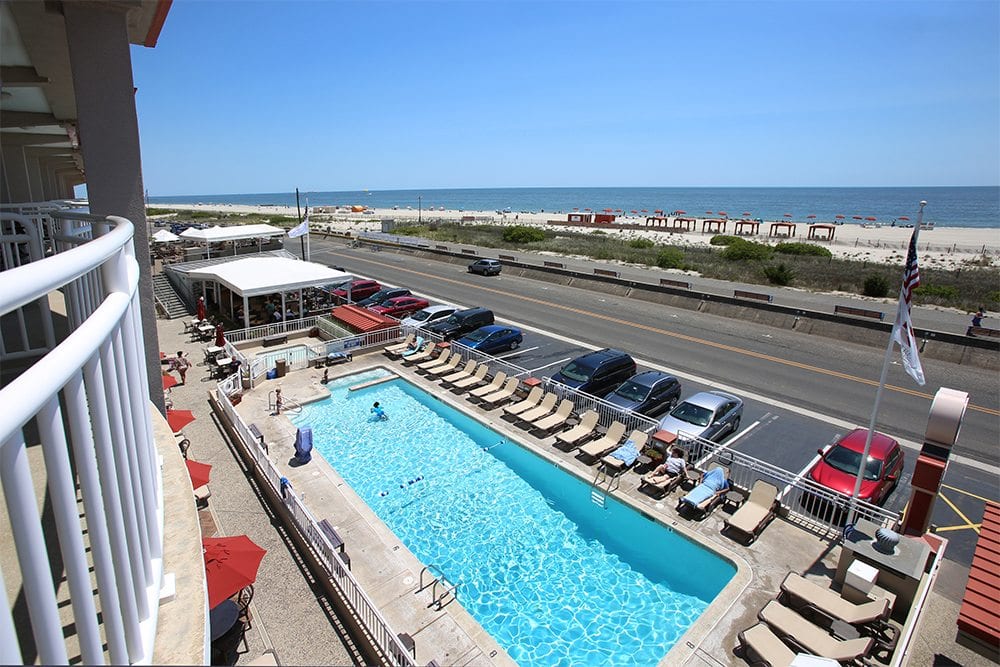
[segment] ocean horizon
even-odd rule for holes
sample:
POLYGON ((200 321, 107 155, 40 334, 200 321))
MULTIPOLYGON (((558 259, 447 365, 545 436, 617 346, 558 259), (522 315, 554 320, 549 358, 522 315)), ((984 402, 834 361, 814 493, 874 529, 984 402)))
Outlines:
MULTIPOLYGON (((920 201, 927 201, 923 220, 944 227, 1000 228, 1000 186, 936 186, 930 187, 618 187, 567 188, 563 187, 375 190, 300 192, 301 206, 362 205, 377 208, 445 209, 471 211, 549 212, 556 214, 589 208, 594 211, 619 210, 625 215, 647 215, 656 210, 685 212, 692 217, 716 216, 724 212, 731 218, 748 216, 766 220, 789 219, 800 221, 829 221, 862 222, 869 217, 885 225, 904 218, 915 221, 920 201)), ((211 204, 296 206, 295 192, 150 196, 149 205, 192 204, 211 204)))

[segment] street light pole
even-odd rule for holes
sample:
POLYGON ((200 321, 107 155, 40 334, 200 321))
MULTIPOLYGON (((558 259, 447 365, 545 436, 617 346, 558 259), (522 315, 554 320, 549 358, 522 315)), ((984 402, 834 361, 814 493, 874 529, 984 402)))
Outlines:
POLYGON ((422 196, 418 194, 418 224, 422 224, 422 196))

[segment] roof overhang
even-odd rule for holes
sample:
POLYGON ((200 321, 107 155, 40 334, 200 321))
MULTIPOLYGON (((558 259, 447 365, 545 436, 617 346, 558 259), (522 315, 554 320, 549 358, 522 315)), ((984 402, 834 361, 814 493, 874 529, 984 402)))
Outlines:
POLYGON ((319 287, 351 279, 351 274, 335 270, 320 264, 291 259, 272 257, 252 257, 190 271, 188 273, 189 278, 195 280, 206 280, 220 283, 241 296, 250 297, 296 290, 308 287, 319 287))

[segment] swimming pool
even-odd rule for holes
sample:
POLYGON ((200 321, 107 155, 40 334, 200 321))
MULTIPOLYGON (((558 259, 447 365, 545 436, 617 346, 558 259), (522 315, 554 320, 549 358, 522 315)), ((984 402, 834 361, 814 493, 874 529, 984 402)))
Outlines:
POLYGON ((592 503, 590 486, 400 378, 350 393, 347 388, 391 373, 381 368, 329 383, 332 398, 306 406, 293 421, 313 427, 315 447, 422 563, 435 565, 459 586, 458 601, 520 665, 657 664, 735 574, 735 567, 728 561, 609 497, 604 508, 592 503), (390 419, 371 422, 368 408, 378 400, 390 419))

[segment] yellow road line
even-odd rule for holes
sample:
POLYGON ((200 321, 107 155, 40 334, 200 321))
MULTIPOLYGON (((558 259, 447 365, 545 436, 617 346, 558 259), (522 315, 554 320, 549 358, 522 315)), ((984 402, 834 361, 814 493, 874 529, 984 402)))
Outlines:
POLYGON ((980 528, 981 524, 976 524, 969 520, 961 510, 942 493, 939 493, 939 497, 964 521, 966 522, 967 526, 971 528, 978 534, 980 533, 980 528))
POLYGON ((969 529, 975 530, 978 534, 980 528, 982 524, 964 524, 962 525, 949 526, 943 527, 939 526, 935 528, 935 533, 969 529))
MULTIPOLYGON (((879 386, 876 381, 765 354, 742 348, 724 344, 618 318, 536 298, 512 294, 506 291, 477 285, 473 285, 476 289, 549 307, 665 336, 692 343, 812 372, 874 387, 879 386)), ((431 279, 449 283, 468 288, 470 284, 464 281, 446 278, 410 269, 394 267, 398 270, 431 279)), ((885 389, 931 401, 934 397, 927 393, 893 385, 886 385, 885 389)), ((968 409, 1000 417, 1000 410, 969 404, 968 409)), ((381 267, 381 263, 351 255, 343 255, 349 259, 370 262, 381 267)))
POLYGON ((996 502, 998 501, 981 496, 972 493, 959 488, 944 484, 941 484, 941 488, 946 488, 950 490, 958 492, 970 497, 972 497, 985 502, 996 502))

